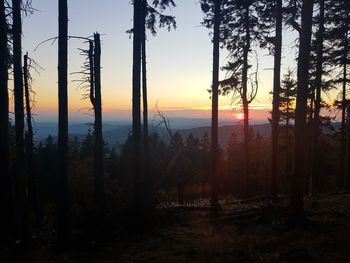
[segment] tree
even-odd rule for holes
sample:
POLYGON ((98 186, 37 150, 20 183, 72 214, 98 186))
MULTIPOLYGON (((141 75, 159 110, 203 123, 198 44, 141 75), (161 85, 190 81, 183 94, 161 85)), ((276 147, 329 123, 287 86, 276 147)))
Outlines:
POLYGON ((284 193, 287 194, 288 190, 288 183, 290 179, 291 167, 291 155, 290 148, 292 144, 291 141, 291 120, 295 119, 295 111, 293 106, 295 102, 296 92, 296 88, 297 82, 293 78, 293 72, 289 69, 287 73, 284 75, 284 79, 282 81, 282 85, 280 95, 280 121, 284 121, 285 137, 285 170, 284 189, 284 193))
POLYGON ((24 142, 24 101, 22 65, 22 25, 21 12, 22 4, 21 0, 12 0, 12 7, 13 25, 12 29, 13 35, 13 64, 14 86, 15 122, 15 135, 16 139, 15 162, 14 168, 17 187, 16 188, 16 200, 18 204, 18 208, 20 221, 19 231, 21 239, 26 242, 28 235, 28 233, 26 203, 26 198, 25 194, 26 190, 26 174, 24 168, 25 161, 24 142))
POLYGON ((318 161, 316 157, 320 132, 320 114, 322 98, 321 96, 322 86, 323 67, 324 55, 323 57, 324 49, 325 13, 325 0, 320 0, 319 3, 318 26, 318 31, 316 41, 316 61, 315 84, 315 90, 314 115, 311 125, 311 136, 310 155, 309 166, 310 164, 309 177, 310 178, 309 185, 309 193, 312 197, 317 191, 317 180, 315 170, 318 164, 318 161))
POLYGON ((341 85, 340 100, 335 102, 340 106, 341 112, 340 144, 340 174, 338 182, 338 189, 342 189, 344 186, 344 182, 346 166, 345 156, 347 151, 346 146, 346 119, 347 97, 347 87, 349 83, 348 75, 349 69, 348 69, 350 62, 349 56, 350 30, 350 3, 346 0, 341 0, 337 1, 332 1, 330 5, 327 6, 328 12, 328 17, 327 22, 329 29, 325 37, 327 42, 332 46, 326 57, 327 61, 327 65, 335 66, 340 73, 333 78, 333 85, 341 85))
MULTIPOLYGON (((174 0, 153 1, 153 5, 151 7, 146 0, 142 0, 142 24, 141 55, 142 87, 142 94, 143 116, 143 129, 142 133, 143 143, 143 167, 145 186, 147 192, 146 197, 150 198, 150 178, 149 180, 150 159, 148 137, 149 137, 148 126, 148 108, 147 85, 147 58, 146 54, 147 28, 155 36, 157 32, 156 29, 156 25, 157 19, 159 23, 159 27, 163 27, 167 26, 168 32, 172 28, 176 29, 176 24, 174 16, 169 15, 164 15, 162 12, 168 7, 175 6, 174 0), (160 8, 160 11, 156 10, 160 8)), ((150 200, 146 201, 149 205, 150 200)))
POLYGON ((275 20, 276 18, 275 26, 274 53, 274 69, 273 92, 273 98, 272 121, 272 145, 271 168, 271 191, 272 199, 275 200, 277 199, 278 188, 277 181, 277 175, 278 159, 277 161, 278 153, 278 145, 279 123, 279 116, 280 96, 281 82, 280 78, 281 72, 281 65, 282 43, 282 0, 275 0, 275 20))
POLYGON ((58 40, 58 106, 59 110, 58 129, 58 164, 57 187, 57 204, 58 226, 58 243, 60 247, 65 248, 70 238, 71 233, 69 200, 68 193, 68 97, 67 93, 68 81, 67 75, 68 71, 68 9, 67 0, 59 0, 59 23, 58 29, 59 33, 58 40))
POLYGON ((142 190, 141 167, 141 111, 140 99, 141 93, 140 94, 141 82, 141 55, 142 33, 142 0, 134 0, 133 29, 133 61, 132 84, 132 131, 133 153, 133 164, 134 186, 134 200, 135 206, 134 208, 136 213, 141 213, 142 205, 142 190))
POLYGON ((93 71, 90 75, 91 90, 90 88, 90 100, 93 106, 95 118, 94 127, 95 142, 94 149, 94 164, 95 186, 95 198, 97 210, 104 213, 104 201, 105 197, 104 182, 104 155, 103 150, 104 147, 102 131, 102 112, 101 89, 101 48, 100 37, 99 33, 94 33, 94 42, 90 41, 89 55, 90 67, 90 72, 93 71))
POLYGON ((30 94, 31 90, 30 86, 31 76, 30 77, 31 60, 28 58, 28 53, 24 55, 23 75, 24 83, 25 100, 26 116, 27 129, 25 135, 26 164, 26 168, 28 180, 28 194, 30 203, 35 215, 36 225, 40 227, 40 217, 37 197, 37 193, 36 180, 34 170, 34 150, 33 137, 32 114, 31 110, 32 104, 31 96, 30 94))
POLYGON ((308 94, 309 72, 312 26, 313 6, 315 1, 311 0, 303 0, 302 10, 300 32, 299 30, 300 38, 299 45, 298 64, 297 77, 298 81, 297 86, 297 96, 295 114, 295 137, 294 152, 293 175, 291 182, 290 197, 290 218, 291 222, 300 221, 303 216, 303 196, 304 182, 307 172, 307 165, 305 161, 307 156, 306 145, 306 124, 307 104, 308 94))
POLYGON ((222 20, 222 0, 212 0, 214 1, 201 0, 201 6, 202 10, 206 15, 204 21, 204 25, 209 28, 213 28, 213 54, 212 77, 211 94, 212 104, 211 127, 211 167, 210 171, 211 189, 211 203, 212 215, 217 216, 219 211, 218 194, 218 157, 219 153, 218 148, 218 116, 219 94, 219 78, 220 56, 220 32, 222 20))
POLYGON ((258 75, 258 63, 255 72, 250 73, 249 70, 251 67, 249 57, 252 51, 251 48, 254 42, 259 43, 265 34, 266 29, 264 24, 260 22, 257 16, 257 2, 251 1, 234 0, 226 2, 223 12, 223 23, 226 27, 223 29, 224 43, 230 54, 229 55, 231 60, 224 68, 230 75, 228 79, 221 81, 222 91, 222 95, 232 91, 234 92, 234 99, 239 101, 242 105, 244 116, 243 124, 244 130, 244 173, 245 183, 244 188, 247 196, 249 193, 248 183, 250 171, 249 140, 250 142, 249 129, 249 104, 256 98, 258 87, 257 73, 258 75), (248 87, 249 82, 251 85, 250 91, 248 87))
POLYGON ((0 155, 1 177, 0 200, 0 206, 2 207, 3 215, 0 220, 0 225, 1 229, 0 233, 1 237, 1 241, 6 241, 9 237, 12 227, 13 217, 12 219, 13 212, 12 210, 13 206, 12 202, 11 179, 9 168, 10 164, 9 149, 9 107, 8 84, 8 65, 9 61, 8 46, 8 28, 5 10, 5 5, 4 0, 0 0, 0 5, 0 79, 0 155))

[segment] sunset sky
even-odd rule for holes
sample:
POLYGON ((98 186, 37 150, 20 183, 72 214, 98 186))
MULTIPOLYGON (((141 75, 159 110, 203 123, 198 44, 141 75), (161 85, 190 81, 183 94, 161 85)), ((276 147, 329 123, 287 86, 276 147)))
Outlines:
MULTIPOLYGON (((149 34, 148 41, 148 66, 149 106, 151 114, 157 101, 160 109, 171 116, 193 117, 208 118, 210 113, 210 96, 206 89, 210 88, 211 76, 212 47, 208 29, 200 25, 203 15, 197 0, 177 0, 177 8, 172 8, 168 13, 176 17, 177 27, 175 31, 168 32, 164 29, 160 29, 156 38, 149 34)), ((86 37, 91 36, 94 31, 101 33, 102 43, 102 85, 104 118, 110 120, 131 118, 132 41, 126 31, 132 27, 132 6, 128 0, 105 0, 101 1, 89 0, 70 0, 69 5, 69 35, 86 37)), ((48 42, 42 45, 34 52, 35 47, 42 41, 57 35, 57 0, 33 0, 33 7, 38 11, 23 20, 23 52, 28 51, 30 56, 45 69, 38 75, 33 72, 33 87, 36 92, 36 101, 35 112, 39 120, 57 120, 57 43, 48 42)), ((258 51, 259 67, 259 91, 256 100, 251 106, 257 110, 252 112, 251 118, 266 119, 271 102, 272 77, 273 57, 268 55, 268 50, 258 51)), ((70 115, 71 119, 87 118, 89 102, 82 99, 84 92, 77 87, 77 83, 71 81, 79 79, 80 75, 71 75, 69 85, 69 103, 70 115)), ((78 48, 84 48, 87 44, 79 40, 70 39, 69 44, 69 73, 79 71, 84 59, 79 54, 78 48)), ((292 47, 295 34, 290 32, 285 32, 283 67, 284 72, 290 67, 295 68, 293 60, 295 51, 292 47)), ((221 118, 239 118, 240 110, 230 110, 231 97, 220 97, 221 118)), ((221 51, 222 65, 227 62, 226 51, 221 51)), ((221 78, 226 76, 221 72, 221 78)))

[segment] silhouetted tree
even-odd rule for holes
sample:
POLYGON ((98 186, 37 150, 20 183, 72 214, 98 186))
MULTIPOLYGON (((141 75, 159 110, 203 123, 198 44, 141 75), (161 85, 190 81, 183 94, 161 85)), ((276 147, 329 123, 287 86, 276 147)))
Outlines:
POLYGON ((59 33, 58 38, 58 111, 59 109, 58 116, 58 163, 57 186, 57 205, 58 227, 58 245, 63 248, 68 245, 68 242, 70 238, 71 232, 70 214, 68 190, 68 98, 67 91, 68 81, 67 79, 68 69, 68 9, 67 0, 58 0, 59 8, 59 15, 58 29, 59 33))
POLYGON ((281 72, 281 66, 282 44, 282 25, 283 21, 282 16, 282 0, 277 0, 273 3, 275 4, 274 10, 275 18, 275 28, 274 51, 274 69, 273 92, 273 98, 272 121, 272 140, 271 173, 271 194, 273 200, 277 199, 278 189, 277 181, 278 153, 278 147, 279 121, 280 117, 279 116, 280 96, 281 82, 280 78, 281 72))
POLYGON ((15 173, 17 187, 16 188, 16 198, 18 205, 18 210, 20 221, 20 237, 24 242, 28 237, 27 215, 26 202, 26 175, 24 167, 25 167, 24 136, 24 98, 23 85, 22 62, 22 21, 21 16, 22 0, 12 0, 12 15, 13 24, 12 28, 13 38, 13 64, 14 86, 15 122, 16 146, 16 153, 14 169, 15 173))
POLYGON ((2 208, 2 215, 0 218, 0 225, 1 229, 0 234, 1 236, 0 241, 5 241, 8 239, 12 229, 13 216, 12 190, 10 171, 9 142, 9 107, 8 84, 8 65, 9 61, 8 46, 8 28, 5 10, 5 5, 4 0, 0 0, 0 4, 0 80, 0 159, 1 173, 0 204, 2 208))
POLYGON ((318 164, 318 159, 317 161, 316 155, 318 147, 318 143, 320 132, 320 114, 322 98, 321 96, 322 86, 323 66, 324 56, 323 58, 324 42, 325 18, 325 0, 320 0, 319 3, 318 26, 318 30, 316 40, 316 61, 315 84, 315 93, 314 110, 314 114, 311 125, 311 135, 309 163, 310 168, 309 171, 309 193, 311 196, 317 193, 317 175, 314 171, 318 164))
POLYGON ((295 113, 294 106, 296 94, 296 88, 297 82, 293 78, 293 72, 289 69, 288 72, 284 75, 284 79, 282 81, 282 85, 280 95, 280 121, 284 121, 285 139, 285 170, 284 189, 284 193, 287 194, 289 179, 290 181, 291 167, 291 153, 290 148, 292 144, 291 136, 292 126, 291 122, 295 117, 295 113))
POLYGON ((37 191, 35 174, 34 169, 34 151, 33 136, 32 113, 31 109, 32 103, 30 92, 31 92, 30 83, 31 79, 30 72, 31 63, 27 52, 24 56, 23 75, 24 83, 25 101, 26 115, 26 119, 27 129, 25 135, 26 164, 26 168, 28 180, 27 179, 28 185, 28 195, 31 207, 33 209, 37 226, 40 226, 40 217, 37 196, 37 191))
MULTIPOLYGON (((95 32, 94 37, 93 68, 93 79, 89 81, 94 82, 91 85, 92 89, 90 92, 90 99, 93 106, 95 115, 94 132, 95 137, 94 158, 94 167, 95 183, 96 205, 99 211, 104 212, 104 201, 105 197, 104 180, 104 156, 103 149, 104 147, 102 131, 102 116, 101 81, 101 50, 100 35, 95 32)), ((89 58, 91 53, 91 41, 90 43, 90 47, 89 58)))
POLYGON ((133 61, 132 84, 132 131, 133 153, 133 164, 134 186, 134 195, 135 209, 136 213, 142 213, 142 190, 143 192, 141 173, 141 128, 141 102, 140 98, 141 94, 141 55, 142 33, 142 0, 134 0, 133 5, 134 5, 133 24, 133 61))
POLYGON ((299 48, 298 61, 298 69, 297 76, 298 80, 297 87, 297 95, 295 115, 295 136, 294 153, 293 176, 291 181, 290 198, 290 221, 299 221, 303 216, 303 200, 304 180, 307 174, 307 164, 305 160, 307 156, 306 145, 306 123, 307 105, 308 93, 309 71, 311 44, 312 24, 313 9, 314 1, 312 0, 304 0, 303 2, 301 19, 299 48))
POLYGON ((331 64, 331 66, 335 66, 340 69, 340 74, 333 78, 333 84, 337 85, 341 85, 341 90, 340 95, 341 99, 336 103, 340 105, 341 111, 340 145, 340 174, 338 182, 338 188, 341 189, 344 187, 345 167, 346 167, 345 160, 346 150, 346 119, 347 97, 347 87, 349 83, 348 75, 349 69, 348 69, 350 62, 349 56, 350 30, 350 3, 346 0, 341 0, 337 1, 332 1, 330 5, 327 7, 329 15, 328 16, 329 29, 327 35, 325 36, 331 47, 330 51, 327 55, 327 63, 331 64))
POLYGON ((250 163, 249 152, 249 104, 256 98, 258 87, 257 75, 258 65, 255 72, 249 74, 249 70, 251 66, 249 59, 251 52, 252 43, 259 43, 265 34, 266 28, 264 24, 260 22, 257 16, 256 7, 257 2, 251 1, 234 0, 226 2, 223 12, 223 22, 226 28, 223 30, 224 38, 224 43, 229 52, 231 61, 223 68, 228 71, 229 78, 221 82, 222 87, 222 93, 226 94, 231 91, 235 92, 234 98, 242 103, 244 118, 243 122, 244 132, 244 160, 245 168, 244 172, 245 184, 244 188, 247 196, 249 192, 248 184, 249 176, 250 163), (250 91, 248 87, 249 81, 251 85, 250 91))

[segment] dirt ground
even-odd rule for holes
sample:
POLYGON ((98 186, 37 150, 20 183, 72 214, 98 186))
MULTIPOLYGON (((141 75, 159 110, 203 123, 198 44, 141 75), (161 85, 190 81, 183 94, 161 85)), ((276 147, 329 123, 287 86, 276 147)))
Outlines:
POLYGON ((59 256, 44 248, 36 250, 27 258, 34 262, 145 262, 342 262, 350 262, 350 194, 338 194, 323 196, 315 200, 306 200, 306 222, 300 227, 292 227, 286 223, 287 214, 282 201, 281 207, 258 209, 258 207, 265 207, 266 203, 255 204, 237 204, 241 212, 232 213, 232 203, 229 209, 224 209, 223 214, 219 220, 211 220, 206 211, 186 209, 186 216, 184 221, 168 227, 163 227, 138 236, 134 235, 116 239, 115 241, 91 243, 88 247, 77 248, 68 253, 59 256))

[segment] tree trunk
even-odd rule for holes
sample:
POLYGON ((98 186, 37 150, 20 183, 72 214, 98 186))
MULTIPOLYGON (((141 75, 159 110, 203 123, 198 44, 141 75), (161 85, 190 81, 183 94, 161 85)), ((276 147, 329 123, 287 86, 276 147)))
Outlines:
POLYGON ((101 87, 101 49, 100 36, 97 32, 94 35, 94 42, 95 46, 94 53, 94 78, 95 82, 94 89, 95 87, 94 101, 95 123, 94 127, 95 129, 95 144, 94 163, 95 182, 96 200, 96 204, 99 210, 104 213, 105 194, 104 183, 104 162, 103 151, 104 147, 103 143, 102 124, 102 110, 101 87))
POLYGON ((218 99, 219 77, 219 67, 220 53, 219 49, 220 39, 221 10, 221 0, 215 0, 214 28, 213 47, 213 58, 212 93, 212 111, 211 134, 211 204, 212 212, 213 216, 217 216, 219 212, 218 195, 218 154, 219 156, 218 147, 218 99))
POLYGON ((134 0, 133 42, 133 62, 132 97, 132 128, 133 150, 133 164, 134 186, 134 207, 136 213, 142 213, 142 198, 141 159, 141 102, 140 98, 141 96, 140 92, 141 84, 141 55, 142 33, 142 0, 134 0))
POLYGON ((13 14, 13 64, 14 86, 15 121, 16 152, 15 164, 14 168, 16 181, 17 185, 16 190, 16 197, 18 204, 18 209, 20 221, 20 238, 25 241, 28 237, 27 215, 26 202, 26 177, 24 167, 25 163, 24 142, 24 108, 22 64, 22 32, 21 9, 21 0, 12 0, 13 14))
POLYGON ((298 69, 297 76, 298 80, 297 87, 297 95, 295 115, 295 136, 294 153, 293 176, 291 181, 290 198, 290 221, 295 223, 303 218, 303 199, 304 181, 307 171, 306 155, 307 151, 306 146, 306 138, 307 134, 306 121, 307 110, 308 88, 309 74, 310 52, 310 48, 312 28, 313 0, 304 0, 302 8, 301 26, 300 37, 298 63, 298 69))
POLYGON ((8 47, 7 23, 5 11, 4 1, 0 1, 0 78, 0 162, 1 170, 0 203, 3 213, 0 219, 0 241, 7 241, 9 238, 13 229, 13 215, 12 190, 11 178, 9 170, 10 166, 9 149, 9 107, 8 84, 8 47))
POLYGON ((58 245, 64 249, 69 244, 67 244, 70 239, 71 232, 69 200, 68 185, 68 96, 67 92, 68 84, 68 79, 67 77, 68 71, 68 11, 67 0, 59 0, 59 28, 58 51, 58 105, 59 109, 58 132, 58 164, 57 187, 57 203, 58 225, 58 245))
POLYGON ((310 152, 310 171, 309 178, 310 176, 309 185, 309 193, 311 197, 318 192, 318 182, 317 177, 316 170, 318 163, 318 147, 320 131, 320 118, 321 100, 322 102, 321 94, 322 86, 323 64, 323 53, 324 31, 324 0, 320 0, 319 23, 319 28, 317 38, 317 55, 315 84, 316 92, 314 115, 312 129, 312 136, 310 152))
POLYGON ((142 19, 142 44, 141 42, 142 49, 141 54, 142 52, 142 93, 143 115, 143 160, 144 164, 143 166, 144 174, 145 190, 144 188, 145 194, 145 198, 147 198, 147 203, 150 204, 149 202, 151 197, 150 186, 150 160, 149 153, 148 130, 148 109, 147 86, 147 62, 146 57, 147 59, 146 52, 146 26, 147 4, 147 0, 142 0, 142 10, 143 14, 142 19))
POLYGON ((350 106, 348 103, 347 108, 347 142, 346 161, 346 165, 344 179, 344 190, 349 191, 350 189, 350 106))
POLYGON ((244 49, 243 59, 242 80, 242 99, 244 118, 244 193, 246 197, 249 195, 249 177, 250 173, 249 171, 250 167, 249 166, 250 162, 249 145, 250 138, 249 129, 249 111, 248 92, 247 88, 248 76, 248 68, 249 70, 248 58, 250 47, 250 28, 249 9, 250 5, 248 3, 246 6, 245 23, 245 27, 246 41, 244 49))
POLYGON ((282 42, 282 0, 276 0, 276 30, 275 43, 274 66, 274 72, 273 95, 272 123, 272 145, 271 168, 271 196, 273 201, 276 201, 278 193, 277 180, 278 158, 278 148, 279 126, 279 122, 280 116, 279 112, 280 98, 280 84, 281 64, 282 42))
POLYGON ((340 189, 344 188, 345 173, 346 167, 345 157, 346 153, 346 144, 345 146, 346 140, 346 111, 347 105, 346 101, 347 75, 347 64, 349 47, 348 46, 348 30, 346 30, 346 33, 344 37, 344 49, 343 58, 344 62, 343 67, 343 71, 342 102, 342 106, 341 104, 342 109, 341 130, 341 166, 339 188, 340 189))
POLYGON ((28 53, 24 57, 23 73, 24 77, 24 83, 25 101, 27 129, 25 140, 26 148, 25 146, 26 152, 26 166, 28 182, 28 194, 29 200, 35 216, 36 227, 40 227, 40 218, 38 202, 37 196, 37 192, 36 181, 34 171, 34 164, 33 141, 33 132, 32 121, 31 104, 29 84, 29 74, 28 53))

